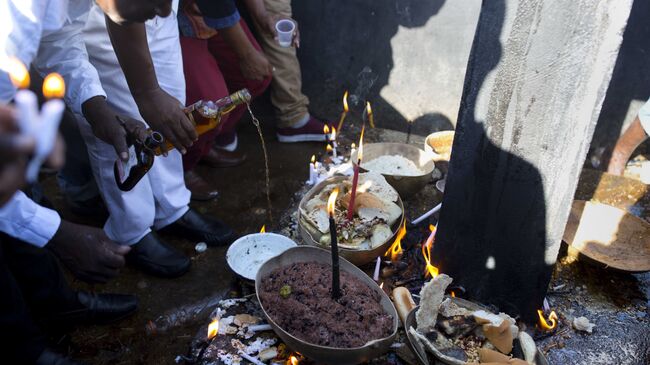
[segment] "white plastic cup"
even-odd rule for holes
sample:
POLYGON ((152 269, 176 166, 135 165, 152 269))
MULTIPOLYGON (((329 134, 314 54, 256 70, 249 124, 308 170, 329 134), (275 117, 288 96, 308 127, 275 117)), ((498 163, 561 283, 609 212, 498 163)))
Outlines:
POLYGON ((278 38, 278 42, 281 47, 290 47, 292 43, 293 37, 296 27, 295 23, 291 20, 287 19, 281 19, 276 23, 275 27, 277 34, 278 38))

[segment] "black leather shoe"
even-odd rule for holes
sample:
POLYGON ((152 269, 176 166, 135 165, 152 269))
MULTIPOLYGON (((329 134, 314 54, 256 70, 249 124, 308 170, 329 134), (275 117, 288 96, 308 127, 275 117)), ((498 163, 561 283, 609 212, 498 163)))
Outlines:
POLYGON ((49 316, 48 321, 52 323, 81 324, 107 324, 119 321, 133 314, 137 310, 138 304, 138 300, 136 296, 123 294, 98 294, 79 291, 77 294, 77 303, 69 310, 49 316))
POLYGON ((36 359, 35 365, 84 365, 84 363, 78 362, 66 357, 61 355, 45 349, 41 354, 37 360, 36 359))
POLYGON ((211 246, 224 246, 228 245, 234 241, 235 237, 233 230, 220 220, 209 216, 200 214, 190 208, 180 219, 164 228, 162 232, 173 234, 189 238, 193 240, 202 241, 211 246))
POLYGON ((131 246, 131 251, 127 254, 126 259, 128 263, 152 275, 165 278, 172 278, 180 276, 186 273, 190 267, 190 259, 182 253, 160 240, 155 232, 150 232, 137 243, 131 246))

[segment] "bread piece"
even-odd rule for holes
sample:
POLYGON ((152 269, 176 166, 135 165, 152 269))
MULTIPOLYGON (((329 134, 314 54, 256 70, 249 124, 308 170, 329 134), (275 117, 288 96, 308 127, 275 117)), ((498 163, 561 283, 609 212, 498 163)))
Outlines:
POLYGON ((408 289, 404 287, 396 287, 392 292, 393 300, 399 316, 403 323, 406 327, 406 320, 408 315, 416 306, 416 305, 408 289))
POLYGON ((478 351, 480 362, 483 363, 495 362, 500 363, 508 363, 509 360, 511 360, 511 357, 490 349, 481 348, 478 351))
POLYGON ((434 329, 437 321, 437 317, 440 305, 444 297, 444 294, 447 287, 453 281, 452 278, 445 274, 440 274, 425 284, 420 293, 420 307, 416 313, 417 331, 421 333, 425 334, 434 329))
POLYGON ((512 333, 510 329, 510 321, 504 320, 498 327, 488 324, 483 324, 483 331, 486 338, 501 352, 505 354, 509 354, 512 350, 513 346, 513 340, 512 333))

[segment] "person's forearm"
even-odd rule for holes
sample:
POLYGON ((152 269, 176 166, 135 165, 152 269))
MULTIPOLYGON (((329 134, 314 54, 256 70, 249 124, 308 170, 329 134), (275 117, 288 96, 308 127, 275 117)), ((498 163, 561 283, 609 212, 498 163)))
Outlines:
POLYGON ((255 52, 256 50, 251 43, 239 23, 238 23, 233 26, 219 30, 220 34, 228 45, 232 48, 236 55, 240 58, 246 58, 251 52, 255 52))
POLYGON ((147 41, 146 29, 144 23, 136 23, 125 25, 118 25, 106 17, 107 30, 116 55, 120 65, 124 73, 129 89, 135 98, 139 95, 159 88, 152 59, 150 53, 147 41))
POLYGON ((643 142, 648 138, 648 136, 642 126, 639 117, 636 117, 632 123, 618 140, 615 149, 622 149, 629 152, 630 154, 643 142))

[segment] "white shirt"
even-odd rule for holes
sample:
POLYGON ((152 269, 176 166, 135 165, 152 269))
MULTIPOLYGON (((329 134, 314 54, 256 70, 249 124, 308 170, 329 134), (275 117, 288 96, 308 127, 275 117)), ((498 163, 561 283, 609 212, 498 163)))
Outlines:
MULTIPOLYGON (((64 77, 66 84, 66 102, 72 110, 79 113, 81 109, 81 104, 92 96, 105 95, 95 69, 88 61, 81 33, 88 11, 92 4, 90 0, 4 0, 0 2, 0 102, 8 102, 13 98, 16 91, 2 65, 10 57, 18 57, 26 66, 31 64, 43 75, 56 71, 64 77)), ((7 204, 0 208, 0 231, 36 246, 42 247, 49 242, 59 228, 61 220, 57 212, 38 205, 21 192, 17 192, 7 204)))

